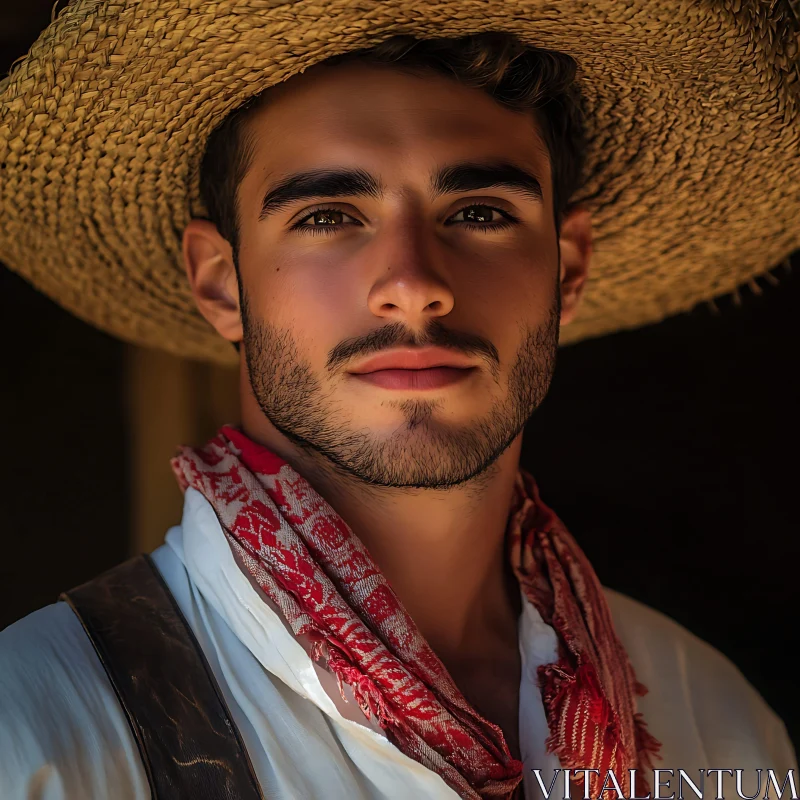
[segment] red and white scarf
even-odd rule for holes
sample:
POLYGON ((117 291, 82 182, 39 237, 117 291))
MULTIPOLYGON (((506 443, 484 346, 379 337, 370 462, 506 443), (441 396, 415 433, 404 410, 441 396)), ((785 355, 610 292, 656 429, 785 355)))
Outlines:
MULTIPOLYGON (((308 635, 313 643, 312 655, 350 687, 365 716, 374 715, 390 740, 406 755, 439 774, 462 798, 512 798, 522 779, 522 763, 513 758, 500 728, 482 717, 465 699, 362 544, 332 507, 287 463, 234 428, 226 426, 202 449, 184 448, 171 462, 183 491, 189 486, 201 492, 214 508, 229 543, 263 591, 275 602, 296 636, 308 635)), ((509 556, 524 593, 559 637, 559 662, 540 667, 538 673, 549 730, 548 749, 558 755, 562 769, 597 769, 589 784, 592 796, 598 795, 607 770, 613 770, 626 797, 632 788, 647 794, 646 780, 631 788, 628 769, 648 770, 660 744, 647 732, 633 696, 645 694, 616 635, 601 585, 582 551, 554 513, 541 502, 533 478, 520 471, 507 531, 509 556)))

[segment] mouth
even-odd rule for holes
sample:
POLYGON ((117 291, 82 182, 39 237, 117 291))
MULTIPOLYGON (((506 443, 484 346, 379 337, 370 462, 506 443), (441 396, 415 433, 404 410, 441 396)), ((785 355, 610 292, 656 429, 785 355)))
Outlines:
POLYGON ((476 367, 435 366, 421 369, 393 368, 383 369, 360 373, 352 373, 353 377, 361 381, 386 389, 412 391, 423 391, 443 388, 460 382, 476 371, 476 367))
POLYGON ((407 391, 422 391, 440 389, 463 381, 478 370, 474 360, 447 348, 435 347, 412 348, 404 347, 380 353, 368 359, 350 370, 350 375, 356 379, 384 389, 407 391))

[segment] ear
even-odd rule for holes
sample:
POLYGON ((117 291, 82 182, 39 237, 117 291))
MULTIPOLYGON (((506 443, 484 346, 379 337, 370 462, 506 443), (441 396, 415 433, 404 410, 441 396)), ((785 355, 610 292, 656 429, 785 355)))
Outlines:
POLYGON ((196 305, 201 313, 222 337, 236 343, 242 340, 243 332, 239 301, 238 281, 231 246, 220 234, 212 221, 194 218, 190 220, 183 233, 182 246, 184 265, 196 305))
POLYGON ((561 325, 567 324, 574 319, 582 296, 590 267, 593 250, 593 245, 590 212, 582 206, 575 206, 566 213, 561 226, 560 240, 561 325))

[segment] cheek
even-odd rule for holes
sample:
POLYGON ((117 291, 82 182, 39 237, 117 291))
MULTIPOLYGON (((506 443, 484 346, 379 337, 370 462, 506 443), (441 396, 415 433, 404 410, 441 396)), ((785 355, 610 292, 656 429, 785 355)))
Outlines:
POLYGON ((509 253, 503 258, 497 258, 485 269, 470 271, 460 283, 456 302, 461 305, 466 318, 488 320, 495 330, 499 327, 517 327, 520 323, 534 326, 549 313, 554 297, 558 270, 555 256, 542 252, 536 255, 509 253))
POLYGON ((358 314, 357 288, 347 281, 345 271, 328 264, 306 258, 298 259, 285 258, 279 261, 272 259, 251 271, 257 280, 248 281, 248 294, 251 307, 262 321, 282 331, 288 331, 314 364, 323 363, 331 347, 358 332, 351 329, 358 314))
POLYGON ((350 253, 325 243, 311 243, 306 246, 302 243, 289 245, 285 248, 272 248, 270 261, 265 266, 265 271, 274 287, 273 295, 280 302, 290 301, 295 304, 303 303, 310 307, 323 308, 327 306, 345 308, 357 300, 358 292, 357 277, 350 253))
POLYGON ((557 271, 556 256, 544 251, 534 257, 524 254, 507 252, 503 258, 493 259, 490 269, 471 271, 459 282, 455 310, 460 308, 453 320, 458 327, 486 338, 497 348, 503 368, 507 368, 517 357, 525 330, 538 328, 548 323, 555 298, 557 271))

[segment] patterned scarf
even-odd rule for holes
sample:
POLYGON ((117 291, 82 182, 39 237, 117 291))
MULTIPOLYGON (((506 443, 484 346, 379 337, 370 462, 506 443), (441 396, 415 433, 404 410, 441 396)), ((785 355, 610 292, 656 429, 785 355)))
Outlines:
MULTIPOLYGON (((439 774, 461 798, 511 798, 522 781, 522 763, 513 758, 499 727, 486 720, 467 702, 400 602, 361 542, 332 508, 288 463, 227 425, 203 449, 183 448, 171 462, 183 491, 189 486, 201 492, 214 508, 229 543, 263 591, 274 601, 296 635, 310 637, 312 658, 323 661, 342 687, 346 682, 367 718, 374 716, 388 737, 403 753, 439 774)), ((650 758, 659 747, 636 712, 634 694, 644 694, 615 632, 601 586, 588 561, 558 518, 540 501, 534 479, 520 471, 507 533, 510 559, 524 593, 559 636, 559 662, 540 667, 538 674, 550 735, 545 745, 558 756, 562 769, 599 769, 600 775, 591 774, 590 793, 597 797, 607 770, 613 770, 626 797, 632 788, 646 795, 648 787, 638 774, 635 787, 630 786, 628 769, 652 769, 650 758)), ((583 786, 582 774, 575 785, 583 786)))

